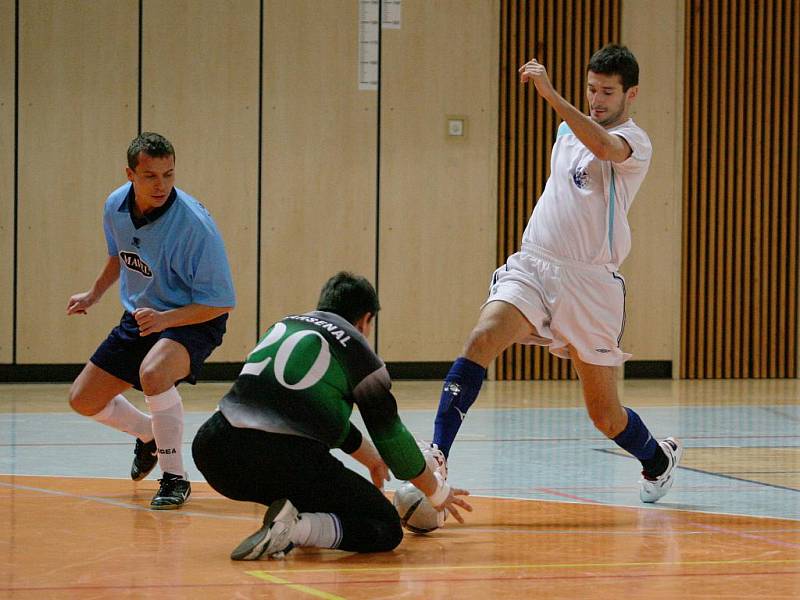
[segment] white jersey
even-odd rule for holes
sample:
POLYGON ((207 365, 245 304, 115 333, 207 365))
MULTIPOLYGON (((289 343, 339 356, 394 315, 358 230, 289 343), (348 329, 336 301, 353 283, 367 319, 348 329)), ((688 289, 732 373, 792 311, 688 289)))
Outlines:
POLYGON ((653 148, 647 135, 631 118, 607 132, 625 138, 632 150, 631 156, 621 164, 600 160, 579 140, 566 123, 561 123, 551 155, 551 173, 544 190, 536 205, 523 235, 522 245, 540 248, 554 255, 578 262, 604 266, 612 271, 616 271, 630 251, 631 238, 627 212, 648 170, 653 148))

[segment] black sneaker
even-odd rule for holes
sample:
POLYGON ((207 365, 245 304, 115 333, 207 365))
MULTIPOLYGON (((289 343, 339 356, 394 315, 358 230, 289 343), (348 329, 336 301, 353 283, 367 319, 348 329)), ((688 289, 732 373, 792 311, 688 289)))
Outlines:
POLYGON ((164 510, 177 509, 185 503, 191 494, 191 487, 189 481, 180 476, 165 472, 162 479, 159 479, 160 485, 159 489, 151 501, 150 507, 154 510, 164 510))
POLYGON ((132 464, 130 474, 132 480, 137 481, 144 479, 150 473, 157 463, 157 446, 155 440, 148 442, 144 442, 137 437, 134 452, 135 457, 132 464))

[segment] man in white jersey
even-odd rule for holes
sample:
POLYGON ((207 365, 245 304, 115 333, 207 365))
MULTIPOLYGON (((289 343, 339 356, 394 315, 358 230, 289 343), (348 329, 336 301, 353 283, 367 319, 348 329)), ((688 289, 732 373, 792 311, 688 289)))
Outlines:
POLYGON ((159 462, 164 475, 150 505, 153 510, 174 509, 184 504, 191 492, 182 462, 183 406, 176 384, 184 380, 194 384, 198 372, 213 349, 222 342, 228 314, 235 304, 233 284, 223 242, 210 213, 195 199, 175 186, 175 154, 172 144, 158 133, 142 133, 130 143, 127 154, 127 182, 111 193, 105 203, 103 219, 108 255, 101 273, 89 290, 70 297, 66 314, 85 314, 119 278, 124 313, 119 323, 97 349, 71 387, 69 402, 74 411, 136 437, 131 479, 142 480, 159 462), (144 392, 151 415, 143 414, 121 394, 132 386, 144 392))
POLYGON ((617 270, 631 249, 627 212, 649 168, 652 150, 648 135, 629 118, 629 108, 638 93, 638 63, 628 48, 611 44, 594 53, 588 65, 586 95, 590 111, 588 116, 569 103, 553 88, 544 65, 533 59, 520 67, 521 84, 532 83, 538 93, 562 119, 551 155, 551 173, 524 232, 521 249, 493 274, 489 296, 465 345, 464 352, 453 364, 445 380, 436 419, 433 443, 447 456, 467 410, 476 399, 489 364, 513 342, 548 346, 551 353, 572 360, 582 384, 585 406, 596 428, 642 462, 641 501, 654 503, 670 490, 683 447, 674 437, 656 441, 636 413, 618 402, 615 369, 631 356, 618 348, 625 322, 625 282, 617 270))

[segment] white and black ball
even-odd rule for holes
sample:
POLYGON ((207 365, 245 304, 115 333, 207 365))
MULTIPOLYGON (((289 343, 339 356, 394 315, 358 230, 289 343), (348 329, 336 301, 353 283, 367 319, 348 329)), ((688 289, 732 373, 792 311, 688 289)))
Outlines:
POLYGON ((437 529, 443 525, 445 521, 446 511, 437 511, 423 493, 410 482, 405 482, 394 492, 393 504, 398 512, 402 525, 411 532, 421 534, 428 533, 437 529))

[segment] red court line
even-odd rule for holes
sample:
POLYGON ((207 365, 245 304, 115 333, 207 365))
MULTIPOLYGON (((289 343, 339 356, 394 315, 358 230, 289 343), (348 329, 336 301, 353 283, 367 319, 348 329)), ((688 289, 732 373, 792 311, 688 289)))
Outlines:
POLYGON ((542 492, 559 497, 562 497, 571 499, 586 503, 595 504, 599 505, 603 503, 590 499, 566 493, 553 490, 549 488, 538 487, 533 490, 542 492))
POLYGON ((737 531, 718 526, 701 524, 701 523, 691 522, 688 524, 716 533, 722 533, 728 535, 740 537, 747 539, 753 539, 777 546, 792 548, 800 548, 800 544, 780 541, 766 536, 756 535, 752 532, 741 531, 737 531))

